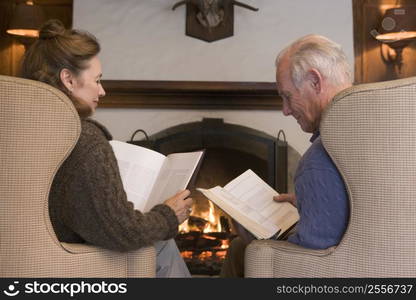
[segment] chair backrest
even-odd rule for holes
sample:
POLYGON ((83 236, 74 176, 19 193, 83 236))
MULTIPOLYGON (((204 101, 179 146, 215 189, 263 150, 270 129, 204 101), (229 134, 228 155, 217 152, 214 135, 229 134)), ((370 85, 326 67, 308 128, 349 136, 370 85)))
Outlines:
POLYGON ((342 92, 336 96, 322 118, 321 133, 323 144, 339 169, 346 183, 350 198, 351 212, 348 229, 334 254, 338 260, 333 271, 339 276, 407 276, 412 277, 416 276, 416 107, 416 77, 407 79, 355 86, 342 92), (341 262, 345 258, 345 267, 341 262))
POLYGON ((62 92, 48 85, 35 81, 0 75, 0 277, 155 277, 155 248, 151 246, 124 253, 112 251, 89 245, 60 243, 57 239, 49 218, 48 198, 53 179, 57 171, 74 147, 80 135, 81 127, 78 114, 71 102, 62 92))
POLYGON ((71 102, 64 94, 48 85, 39 82, 6 76, 0 76, 0 222, 0 236, 1 270, 3 271, 9 267, 15 268, 22 264, 21 260, 45 257, 45 246, 52 243, 59 245, 50 222, 48 210, 48 195, 53 178, 59 167, 73 148, 76 143, 80 133, 80 123, 78 115, 71 102))

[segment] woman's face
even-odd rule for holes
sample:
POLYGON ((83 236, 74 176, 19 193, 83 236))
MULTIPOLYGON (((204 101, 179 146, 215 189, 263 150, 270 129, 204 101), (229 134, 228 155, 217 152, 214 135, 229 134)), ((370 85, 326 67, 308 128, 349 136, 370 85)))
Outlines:
POLYGON ((88 67, 84 70, 75 78, 72 91, 71 90, 72 95, 84 101, 92 110, 94 112, 99 102, 99 98, 105 96, 105 92, 100 82, 102 74, 102 70, 100 61, 96 55, 88 62, 88 67))

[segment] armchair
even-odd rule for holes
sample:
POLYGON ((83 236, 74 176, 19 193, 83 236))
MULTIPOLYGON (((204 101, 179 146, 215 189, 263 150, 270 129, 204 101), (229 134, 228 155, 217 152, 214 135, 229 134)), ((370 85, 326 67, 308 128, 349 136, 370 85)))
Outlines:
POLYGON ((0 251, 0 277, 154 277, 156 256, 154 246, 126 253, 121 253, 83 244, 67 244, 58 241, 49 218, 48 203, 49 191, 55 174, 75 145, 80 135, 80 121, 78 115, 71 102, 64 94, 49 85, 34 81, 0 75, 0 251))
POLYGON ((347 187, 350 203, 350 215, 348 227, 339 245, 323 250, 311 250, 283 241, 255 241, 247 247, 245 257, 245 277, 416 277, 416 200, 416 77, 406 79, 354 86, 339 93, 323 115, 320 128, 323 144, 342 175, 347 187))

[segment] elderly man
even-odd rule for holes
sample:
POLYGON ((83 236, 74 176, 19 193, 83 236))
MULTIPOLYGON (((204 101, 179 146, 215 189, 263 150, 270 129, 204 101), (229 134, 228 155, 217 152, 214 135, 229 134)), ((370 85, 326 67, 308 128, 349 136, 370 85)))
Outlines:
MULTIPOLYGON (((338 171, 323 146, 319 134, 319 126, 322 114, 332 99, 337 93, 351 85, 351 75, 346 57, 340 46, 325 37, 316 35, 308 35, 296 41, 280 52, 276 60, 276 74, 277 88, 283 100, 283 112, 285 116, 292 115, 297 121, 303 131, 313 134, 311 140, 312 144, 300 160, 295 177, 295 194, 283 194, 273 199, 277 201, 289 201, 298 208, 300 218, 295 232, 289 235, 288 241, 311 249, 323 249, 339 244, 348 223, 349 212, 348 197, 344 183, 338 171)), ((222 270, 221 277, 243 277, 244 247, 254 238, 237 224, 240 237, 233 242, 222 270)))

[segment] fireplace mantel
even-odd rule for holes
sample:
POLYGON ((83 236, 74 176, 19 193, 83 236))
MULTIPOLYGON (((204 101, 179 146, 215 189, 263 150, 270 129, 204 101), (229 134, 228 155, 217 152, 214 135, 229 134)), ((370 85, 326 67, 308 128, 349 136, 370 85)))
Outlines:
POLYGON ((197 81, 163 81, 131 80, 103 80, 102 82, 107 94, 100 102, 100 107, 119 108, 160 108, 183 109, 228 109, 241 110, 245 109, 270 110, 280 110, 282 107, 281 99, 278 94, 274 82, 219 82, 197 81))

